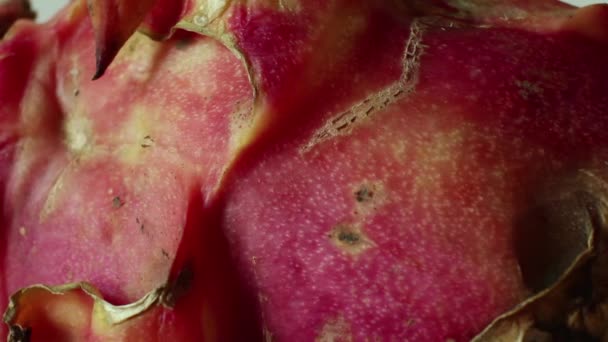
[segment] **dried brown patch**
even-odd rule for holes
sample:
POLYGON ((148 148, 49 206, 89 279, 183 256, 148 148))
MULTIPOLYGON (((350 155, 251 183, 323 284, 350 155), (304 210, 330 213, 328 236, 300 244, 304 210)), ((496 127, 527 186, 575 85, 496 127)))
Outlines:
POLYGON ((31 328, 27 327, 23 327, 17 324, 18 325, 14 325, 10 326, 9 330, 9 334, 7 340, 9 342, 30 342, 31 340, 31 328))
POLYGON ((350 327, 343 317, 338 317, 338 318, 330 320, 324 325, 320 333, 315 340, 317 342, 349 342, 353 341, 353 339, 350 327))
POLYGON ((371 202, 376 194, 376 190, 372 187, 365 185, 363 185, 354 193, 356 201, 360 203, 364 203, 371 202))
POLYGON ((353 192, 353 196, 356 203, 360 208, 367 206, 377 207, 379 205, 384 202, 386 198, 385 189, 382 181, 372 181, 364 180, 355 186, 353 192))
POLYGON ((334 245, 346 253, 353 255, 357 255, 374 246, 375 244, 364 234, 359 226, 350 224, 340 224, 333 229, 329 234, 329 237, 334 245))
POLYGON ((574 175, 549 184, 538 196, 537 204, 532 210, 536 212, 528 223, 518 228, 521 241, 527 237, 533 241, 516 247, 524 281, 535 294, 511 311, 499 317, 475 338, 473 342, 498 341, 603 341, 608 338, 608 184, 603 180, 608 179, 608 172, 580 171, 574 175))
POLYGON ((420 62, 420 58, 423 52, 422 36, 424 31, 424 24, 417 20, 414 20, 411 25, 410 34, 404 48, 404 53, 402 59, 402 73, 400 79, 381 90, 369 96, 345 111, 332 116, 325 124, 315 132, 310 140, 301 148, 300 152, 304 153, 310 151, 315 145, 338 136, 347 135, 351 133, 353 129, 364 122, 377 112, 381 111, 405 97, 413 92, 418 80, 418 70, 420 62))

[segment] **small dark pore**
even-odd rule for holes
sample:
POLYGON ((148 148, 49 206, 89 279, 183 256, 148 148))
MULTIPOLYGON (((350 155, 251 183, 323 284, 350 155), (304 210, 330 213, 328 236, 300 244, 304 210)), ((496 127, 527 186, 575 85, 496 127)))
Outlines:
POLYGON ((372 190, 365 186, 362 187, 362 188, 358 190, 354 193, 356 198, 357 202, 365 202, 369 201, 373 199, 374 194, 373 190, 372 190))
POLYGON ((359 234, 352 232, 344 231, 340 231, 338 234, 338 240, 342 242, 350 245, 354 245, 358 243, 360 241, 360 237, 359 234))
POLYGON ((31 340, 31 328, 27 327, 23 327, 19 325, 11 325, 10 328, 9 335, 7 341, 10 342, 30 342, 31 340))
POLYGON ((162 249, 161 248, 161 252, 163 256, 167 259, 169 259, 169 254, 166 250, 162 249))
POLYGON ((112 203, 113 208, 117 209, 122 207, 126 203, 118 196, 117 196, 113 198, 112 203))
POLYGON ((138 217, 136 219, 136 223, 137 223, 141 232, 144 233, 145 229, 145 227, 143 223, 143 222, 140 221, 138 217))

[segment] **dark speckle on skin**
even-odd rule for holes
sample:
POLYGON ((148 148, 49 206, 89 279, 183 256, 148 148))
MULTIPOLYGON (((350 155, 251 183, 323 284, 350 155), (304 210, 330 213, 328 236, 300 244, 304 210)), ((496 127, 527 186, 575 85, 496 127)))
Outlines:
POLYGON ((113 198, 112 203, 113 208, 117 209, 122 207, 126 203, 118 196, 117 196, 113 198))
POLYGON ((136 218, 136 222, 138 225, 141 232, 144 233, 145 231, 145 227, 143 223, 144 222, 141 222, 139 218, 136 218))
POLYGON ((358 203, 359 202, 365 202, 369 201, 373 198, 374 194, 373 190, 369 188, 366 186, 362 186, 360 189, 355 192, 355 197, 358 203))
POLYGON ((360 236, 354 232, 342 231, 338 233, 338 240, 339 240, 344 243, 351 245, 353 245, 359 242, 360 240, 360 236))
POLYGON ((342 251, 352 255, 357 255, 374 246, 374 243, 363 233, 361 225, 356 223, 354 224, 340 224, 334 227, 328 236, 330 240, 336 247, 342 251))
POLYGON ((152 146, 154 142, 154 139, 149 135, 148 135, 144 137, 143 142, 141 145, 142 148, 147 148, 152 146))

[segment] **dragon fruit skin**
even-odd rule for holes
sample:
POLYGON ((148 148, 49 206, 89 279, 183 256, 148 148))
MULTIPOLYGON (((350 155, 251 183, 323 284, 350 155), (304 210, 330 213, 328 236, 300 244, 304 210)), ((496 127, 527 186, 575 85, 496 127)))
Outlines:
POLYGON ((91 21, 84 1, 76 1, 45 25, 20 20, 0 43, 1 160, 3 272, 0 305, 7 308, 9 296, 19 290, 5 319, 35 340, 289 340, 358 340, 464 341, 472 338, 495 319, 536 292, 522 275, 522 261, 514 243, 520 221, 549 180, 603 167, 606 157, 608 97, 608 6, 593 6, 578 10, 547 0, 531 6, 522 1, 452 2, 283 1, 224 2, 220 10, 209 1, 172 2, 90 1, 91 21), (172 37, 158 43, 135 31, 141 20, 143 31, 155 38, 172 37), (28 287, 35 284, 76 286, 28 287))

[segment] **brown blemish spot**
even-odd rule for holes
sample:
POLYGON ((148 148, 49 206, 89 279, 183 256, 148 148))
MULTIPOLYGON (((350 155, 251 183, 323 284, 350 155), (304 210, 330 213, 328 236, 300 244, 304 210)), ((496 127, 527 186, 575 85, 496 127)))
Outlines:
POLYGON ((141 145, 142 148, 146 148, 151 147, 154 143, 154 142, 153 138, 149 135, 148 135, 143 138, 143 141, 141 145))
POLYGON ((369 215, 386 201, 386 192, 385 194, 383 183, 378 181, 374 182, 364 181, 365 182, 358 183, 352 192, 356 203, 353 211, 354 215, 360 219, 369 215))
POLYGON ((355 199, 359 202, 368 202, 372 200, 374 196, 374 190, 364 185, 360 189, 355 192, 355 199))
POLYGON ((360 237, 357 233, 351 232, 342 231, 338 233, 338 237, 337 237, 340 242, 351 245, 355 245, 360 241, 360 237))
POLYGON ((112 207, 116 209, 118 209, 124 206, 125 202, 118 196, 117 196, 113 198, 112 203, 112 207))
POLYGON ((165 249, 161 249, 161 252, 164 258, 165 257, 167 259, 169 259, 169 254, 165 249))
POLYGON ((349 254, 355 255, 359 254, 373 246, 374 246, 374 243, 366 237, 358 226, 346 224, 339 224, 327 235, 336 247, 349 254))

